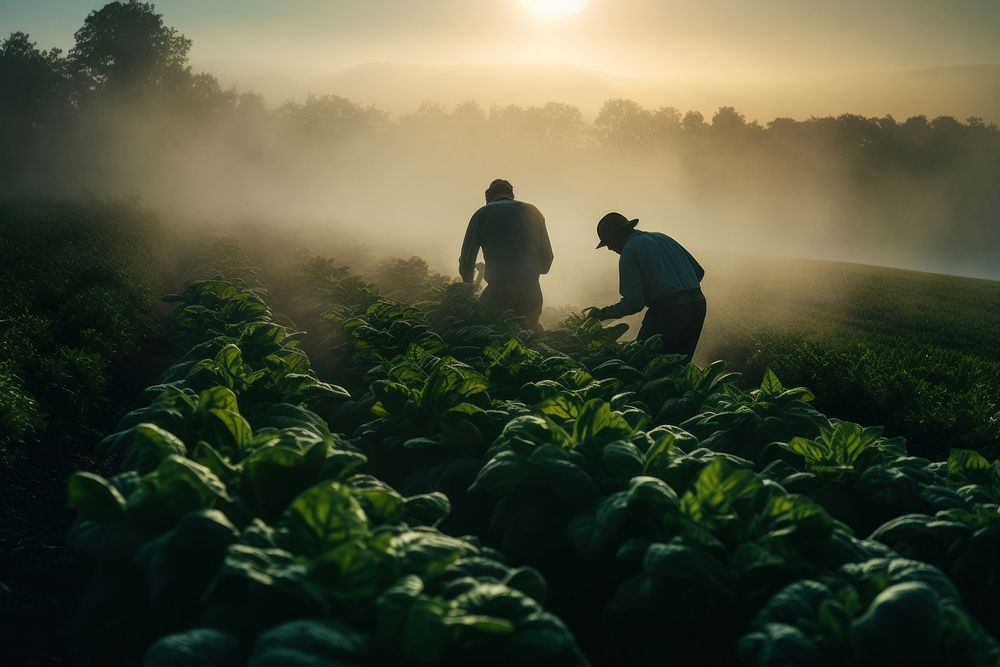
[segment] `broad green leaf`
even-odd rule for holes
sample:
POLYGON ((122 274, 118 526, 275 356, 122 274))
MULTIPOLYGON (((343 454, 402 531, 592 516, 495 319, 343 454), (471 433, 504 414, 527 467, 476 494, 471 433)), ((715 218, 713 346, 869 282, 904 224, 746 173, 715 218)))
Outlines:
POLYGON ((555 444, 544 444, 533 451, 529 460, 531 464, 543 473, 546 484, 561 500, 573 506, 586 506, 597 493, 597 486, 582 466, 584 458, 571 450, 565 450, 555 444))
POLYGON ((486 491, 497 497, 501 497, 516 488, 529 475, 529 469, 524 458, 512 451, 506 450, 497 454, 481 468, 469 490, 481 490, 486 491))
POLYGON ((610 474, 621 479, 628 480, 643 473, 644 464, 642 453, 633 444, 623 441, 615 441, 605 445, 602 454, 602 461, 610 474))
POLYGON ((763 485, 761 479, 750 470, 739 468, 721 458, 717 458, 704 468, 696 478, 692 489, 685 493, 681 500, 681 507, 693 520, 700 521, 708 519, 713 515, 728 513, 734 501, 753 494, 763 485))
POLYGON ((508 586, 521 592, 530 597, 537 602, 544 603, 547 596, 547 583, 541 574, 533 568, 529 567, 523 567, 512 570, 504 582, 508 586))
POLYGON ((139 473, 144 474, 157 468, 161 461, 171 455, 183 455, 187 454, 187 448, 177 436, 154 424, 148 423, 142 423, 133 428, 133 444, 136 454, 136 468, 139 473))
POLYGON ((478 549, 465 540, 448 536, 434 529, 415 528, 402 532, 392 538, 390 547, 397 560, 399 566, 406 574, 415 574, 425 577, 439 571, 449 565, 462 558, 478 555, 478 549))
POLYGON ((795 437, 788 443, 787 448, 791 451, 801 456, 809 463, 818 463, 826 460, 830 454, 829 451, 818 442, 799 437, 795 437))
POLYGON ((305 454, 285 446, 265 446, 255 450, 244 460, 240 483, 241 493, 251 507, 257 511, 266 521, 277 517, 299 493, 317 482, 321 470, 320 466, 310 462, 305 454))
POLYGON ((421 450, 431 450, 447 446, 437 440, 425 437, 419 437, 406 440, 403 444, 404 449, 421 450))
POLYGON ((760 387, 760 391, 763 396, 769 398, 777 397, 786 390, 772 369, 768 368, 765 372, 762 379, 760 387))
POLYGON ((580 389, 590 384, 595 379, 593 375, 582 369, 572 369, 562 374, 559 378, 559 382, 571 389, 580 389))
POLYGON ((390 559, 388 552, 389 536, 385 531, 362 537, 354 537, 330 546, 314 562, 310 575, 323 584, 328 594, 337 599, 353 603, 369 603, 385 586, 383 579, 386 575, 392 576, 387 567, 390 559))
POLYGON ((239 375, 243 367, 243 363, 242 352, 238 346, 234 344, 229 344, 222 348, 216 355, 214 361, 221 368, 233 375, 239 375))
POLYGON ((577 418, 583 403, 577 395, 567 392, 563 392, 557 395, 549 397, 538 404, 537 410, 546 416, 567 421, 577 418))
POLYGON ((973 450, 959 449, 953 449, 949 454, 947 461, 948 471, 950 475, 960 478, 965 478, 971 473, 975 474, 981 471, 988 470, 991 464, 982 454, 973 450))
POLYGON ((246 419, 235 410, 219 409, 211 409, 206 411, 207 415, 210 415, 209 424, 213 421, 223 428, 228 435, 236 449, 241 449, 251 443, 253 439, 253 431, 246 419))
POLYGON ((655 472, 666 468, 674 457, 676 439, 674 435, 670 433, 665 433, 658 438, 654 444, 646 452, 643 458, 643 471, 647 474, 655 474, 655 472))
POLYGON ((369 522, 373 525, 398 522, 404 503, 403 497, 388 485, 373 477, 365 475, 356 475, 349 480, 355 496, 361 503, 369 522))
POLYGON ((360 453, 347 450, 335 449, 328 452, 323 464, 321 476, 328 479, 339 479, 349 474, 367 462, 367 457, 360 453))
POLYGON ((290 537, 297 547, 307 553, 318 555, 325 550, 349 539, 366 535, 369 531, 367 518, 361 505, 346 485, 334 482, 324 482, 300 494, 292 503, 285 515, 285 520, 290 532, 290 537))
POLYGON ((377 416, 387 416, 398 414, 403 411, 408 401, 418 401, 421 395, 416 391, 400 383, 388 381, 377 381, 372 385, 371 390, 377 401, 376 405, 371 410, 377 416))
POLYGON ((600 436, 604 442, 630 436, 632 430, 629 424, 620 413, 612 412, 610 404, 600 399, 592 399, 582 407, 574 425, 573 441, 578 445, 596 440, 600 436))
POLYGON ((208 468, 183 457, 172 455, 162 461, 156 472, 156 480, 157 496, 170 506, 172 510, 178 513, 182 510, 207 509, 214 507, 218 502, 228 500, 227 490, 223 482, 208 468))
POLYGON ((112 484, 102 477, 88 472, 76 472, 68 480, 68 505, 86 518, 101 521, 112 521, 123 517, 126 502, 123 496, 112 484))
POLYGON ((443 618, 443 622, 448 625, 455 626, 460 626, 465 629, 471 630, 488 635, 501 636, 510 635, 514 633, 515 627, 513 623, 506 619, 496 617, 480 615, 448 615, 443 618))
POLYGON ((236 396, 230 389, 223 387, 211 387, 201 392, 198 399, 198 407, 204 410, 218 410, 239 411, 238 402, 236 396))
POLYGON ((468 403, 459 403, 459 404, 450 408, 444 415, 443 419, 447 419, 450 415, 459 416, 464 416, 479 415, 485 412, 482 408, 468 403))
POLYGON ((206 467, 214 473, 224 483, 228 485, 239 475, 240 467, 232 464, 207 442, 203 441, 199 441, 191 458, 196 462, 206 467))
POLYGON ((410 525, 434 526, 447 518, 451 511, 451 503, 445 494, 438 492, 418 495, 406 498, 403 507, 403 520, 410 525))

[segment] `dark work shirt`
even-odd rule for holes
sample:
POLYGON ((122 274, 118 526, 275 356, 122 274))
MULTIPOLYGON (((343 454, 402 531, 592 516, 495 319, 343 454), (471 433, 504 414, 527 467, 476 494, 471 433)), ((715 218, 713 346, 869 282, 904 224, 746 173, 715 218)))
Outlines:
POLYGON ((619 262, 620 293, 622 298, 618 303, 603 309, 604 315, 609 318, 618 318, 633 314, 663 298, 674 294, 698 289, 706 272, 686 249, 669 236, 656 232, 634 231, 623 246, 619 262))
POLYGON ((470 220, 465 237, 459 262, 459 273, 466 282, 472 281, 480 248, 482 248, 485 264, 485 280, 489 283, 503 284, 536 282, 541 274, 548 273, 553 260, 553 253, 542 214, 534 205, 510 199, 501 199, 490 203, 477 210, 470 220))

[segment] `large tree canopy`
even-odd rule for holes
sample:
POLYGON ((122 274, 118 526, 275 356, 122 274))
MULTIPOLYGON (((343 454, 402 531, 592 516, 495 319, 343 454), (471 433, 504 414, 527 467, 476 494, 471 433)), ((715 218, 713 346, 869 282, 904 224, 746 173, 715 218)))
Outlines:
POLYGON ((16 119, 34 120, 40 108, 48 102, 59 88, 63 69, 59 50, 40 51, 25 32, 14 32, 0 44, 0 117, 10 122, 16 119))
POLYGON ((76 45, 69 53, 84 89, 94 90, 108 88, 130 91, 143 87, 162 87, 186 78, 188 55, 192 42, 177 30, 165 25, 162 14, 158 14, 151 3, 130 0, 112 2, 88 15, 83 26, 75 33, 76 45))

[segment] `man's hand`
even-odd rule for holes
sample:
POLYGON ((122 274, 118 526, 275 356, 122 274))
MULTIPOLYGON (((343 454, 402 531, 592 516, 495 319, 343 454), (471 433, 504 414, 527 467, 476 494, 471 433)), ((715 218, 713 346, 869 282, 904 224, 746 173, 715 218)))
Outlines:
POLYGON ((608 318, 604 315, 603 308, 594 306, 586 308, 582 311, 584 316, 593 319, 600 321, 608 318))

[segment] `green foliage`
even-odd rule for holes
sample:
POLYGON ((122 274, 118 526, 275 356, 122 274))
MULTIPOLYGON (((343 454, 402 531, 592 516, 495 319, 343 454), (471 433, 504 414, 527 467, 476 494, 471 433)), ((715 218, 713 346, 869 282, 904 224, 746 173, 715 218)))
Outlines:
MULTIPOLYGON (((177 331, 193 347, 147 394, 151 404, 128 415, 102 448, 127 471, 111 479, 79 472, 69 482, 70 503, 80 516, 70 538, 71 551, 92 569, 119 563, 133 569, 90 580, 95 604, 104 604, 112 625, 129 627, 136 604, 110 600, 122 588, 143 581, 143 617, 153 638, 182 630, 149 646, 146 661, 181 659, 200 649, 222 664, 249 656, 249 665, 287 659, 348 661, 369 656, 383 664, 465 664, 486 655, 497 666, 513 660, 535 664, 581 665, 585 662, 567 629, 531 596, 545 597, 545 584, 533 570, 507 568, 496 553, 471 540, 448 537, 433 527, 451 511, 448 498, 437 492, 406 497, 374 477, 352 473, 366 458, 330 432, 325 420, 305 407, 331 395, 349 399, 346 391, 333 388, 311 376, 307 358, 296 348, 298 337, 270 322, 268 309, 254 293, 219 279, 192 284, 178 298, 177 331)), ((486 378, 469 367, 413 346, 379 385, 385 418, 426 417, 456 431, 487 414, 486 378), (393 387, 402 387, 412 405, 391 400, 393 387)), ((94 630, 94 619, 80 614, 73 627, 76 649, 85 661, 104 655, 108 635, 94 630)), ((139 636, 121 651, 145 649, 139 636)))
POLYGON ((20 379, 11 373, 0 369, 0 435, 0 452, 6 452, 29 436, 44 427, 44 419, 40 413, 37 401, 26 392, 20 379))
POLYGON ((1000 368, 995 354, 1000 326, 995 307, 999 293, 996 282, 856 265, 786 260, 760 264, 731 263, 715 273, 721 284, 743 281, 754 289, 741 290, 716 300, 700 348, 713 358, 722 358, 751 377, 759 377, 771 368, 787 381, 806 384, 816 393, 818 409, 852 421, 883 424, 887 431, 906 437, 912 451, 927 458, 944 459, 952 448, 973 449, 995 458, 1000 452, 1000 398, 995 387, 1000 368), (797 289, 784 289, 793 275, 797 289))
POLYGON ((1000 646, 963 611, 959 595, 950 582, 936 569, 921 563, 899 559, 877 559, 862 563, 845 565, 834 575, 818 580, 804 580, 791 585, 772 599, 754 619, 754 631, 740 640, 740 655, 748 665, 778 665, 809 658, 810 664, 831 665, 870 665, 891 663, 919 665, 993 665, 1000 657, 1000 646))
POLYGON ((151 380, 149 350, 156 339, 157 320, 148 291, 156 278, 157 262, 149 260, 156 237, 156 229, 146 213, 127 205, 91 203, 83 206, 61 206, 38 203, 9 203, 0 205, 0 234, 5 239, 0 250, 5 279, 0 282, 0 462, 26 455, 56 459, 66 456, 59 446, 109 427, 116 416, 107 413, 121 408, 122 398, 151 380))
MULTIPOLYGON (((273 325, 261 297, 225 281, 207 281, 185 291, 177 315, 191 341, 191 350, 147 393, 151 404, 128 415, 102 448, 122 462, 127 471, 109 480, 82 473, 71 481, 71 501, 81 515, 69 538, 72 549, 85 564, 137 568, 129 574, 93 575, 93 594, 117 595, 137 579, 147 592, 141 603, 118 603, 113 617, 145 604, 148 639, 135 642, 152 659, 202 648, 220 660, 436 665, 493 664, 728 664, 738 656, 749 664, 881 664, 901 654, 914 664, 941 664, 952 655, 962 664, 988 664, 996 655, 991 607, 995 592, 1000 465, 973 451, 957 450, 941 463, 908 455, 902 438, 885 438, 881 429, 828 419, 813 407, 811 391, 786 387, 773 371, 749 391, 720 363, 700 367, 577 321, 572 329, 543 335, 511 329, 503 314, 476 310, 467 293, 435 287, 417 305, 359 298, 330 317, 345 329, 347 375, 361 380, 352 396, 315 378, 295 332, 273 325), (262 304, 250 319, 226 301, 262 304), (462 337, 461 313, 477 319, 462 337), (910 627, 922 628, 920 639, 905 644, 910 627), (209 304, 192 318, 188 300, 209 304), (335 435, 329 424, 354 425, 335 435), (512 569, 503 558, 532 566, 512 569)), ((83 653, 99 654, 92 643, 77 640, 83 653)))

